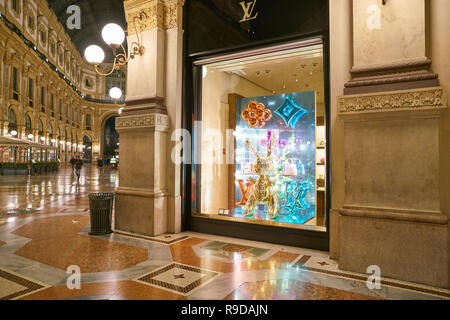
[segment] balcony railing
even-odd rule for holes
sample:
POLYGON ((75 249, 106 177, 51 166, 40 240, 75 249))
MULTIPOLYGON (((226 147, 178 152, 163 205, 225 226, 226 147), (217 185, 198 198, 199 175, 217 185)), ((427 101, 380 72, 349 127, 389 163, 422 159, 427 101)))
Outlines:
MULTIPOLYGON (((108 95, 104 95, 99 98, 101 99, 96 99, 89 97, 84 97, 84 100, 96 103, 105 104, 114 104, 114 100, 108 95)), ((116 101, 116 103, 120 105, 125 103, 125 96, 122 96, 121 98, 116 101)))

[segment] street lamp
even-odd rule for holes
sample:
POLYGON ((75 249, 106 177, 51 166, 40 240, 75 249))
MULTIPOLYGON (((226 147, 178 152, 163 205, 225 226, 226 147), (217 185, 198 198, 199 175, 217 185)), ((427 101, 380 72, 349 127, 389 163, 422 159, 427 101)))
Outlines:
POLYGON ((87 47, 85 51, 85 56, 88 62, 95 65, 101 64, 104 60, 105 58, 105 54, 101 47, 100 47, 96 45, 92 45, 88 47, 87 47))
POLYGON ((121 89, 117 87, 114 87, 110 89, 109 94, 112 99, 113 99, 115 105, 116 103, 117 105, 117 100, 121 98, 122 96, 122 91, 121 89))
POLYGON ((129 50, 130 52, 128 56, 123 43, 125 40, 125 32, 119 25, 112 23, 106 24, 102 30, 102 37, 105 42, 113 51, 114 57, 113 66, 111 70, 105 73, 101 72, 98 67, 105 60, 105 54, 102 48, 96 45, 91 45, 86 48, 84 54, 86 59, 89 63, 94 65, 95 71, 99 74, 105 76, 112 74, 115 70, 119 70, 123 66, 127 64, 130 60, 135 58, 138 55, 142 56, 145 52, 145 48, 142 44, 140 39, 136 25, 136 19, 141 21, 148 17, 145 12, 141 11, 140 15, 136 17, 133 22, 137 38, 137 42, 132 42, 129 50), (121 51, 117 52, 119 48, 121 51))
POLYGON ((125 38, 125 33, 122 28, 118 25, 113 23, 110 23, 105 26, 104 27, 102 31, 102 37, 103 39, 110 47, 115 48, 119 47, 124 42, 125 38))

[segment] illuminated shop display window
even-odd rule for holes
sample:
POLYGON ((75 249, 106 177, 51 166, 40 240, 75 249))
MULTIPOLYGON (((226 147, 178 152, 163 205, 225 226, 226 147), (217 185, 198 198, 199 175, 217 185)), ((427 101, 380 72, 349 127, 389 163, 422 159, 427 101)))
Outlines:
POLYGON ((301 224, 315 217, 315 157, 315 92, 300 92, 298 93, 256 97, 239 99, 237 105, 239 107, 236 131, 236 159, 235 180, 236 188, 235 199, 240 199, 233 210, 235 216, 239 216, 262 220, 272 220, 287 223, 301 224))
POLYGON ((325 111, 324 98, 323 50, 321 44, 285 51, 207 64, 203 66, 201 119, 198 119, 202 135, 197 134, 193 144, 202 143, 194 149, 195 157, 201 159, 201 165, 195 166, 193 215, 195 216, 288 227, 306 226, 319 229, 325 226, 324 215, 326 151, 324 117, 325 111))

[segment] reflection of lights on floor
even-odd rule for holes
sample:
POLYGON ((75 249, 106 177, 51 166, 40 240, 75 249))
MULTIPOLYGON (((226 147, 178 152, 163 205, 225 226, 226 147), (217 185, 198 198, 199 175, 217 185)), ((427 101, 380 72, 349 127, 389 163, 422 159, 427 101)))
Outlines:
POLYGON ((10 217, 12 218, 8 218, 7 221, 9 223, 11 223, 17 220, 16 219, 15 217, 10 217))

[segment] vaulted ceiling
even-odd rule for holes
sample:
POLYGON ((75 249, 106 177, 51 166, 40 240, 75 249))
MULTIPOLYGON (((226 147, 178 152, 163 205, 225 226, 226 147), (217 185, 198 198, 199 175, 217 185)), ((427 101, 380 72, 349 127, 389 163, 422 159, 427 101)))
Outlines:
POLYGON ((101 32, 104 26, 109 23, 115 23, 119 25, 125 30, 126 28, 126 23, 123 2, 123 0, 48 0, 49 5, 56 15, 82 56, 86 47, 92 44, 96 44, 102 47, 106 54, 107 61, 110 61, 112 57, 111 49, 104 43, 101 36, 101 32), (81 30, 69 30, 67 27, 67 19, 71 16, 67 12, 67 8, 72 5, 76 5, 80 7, 81 11, 81 30))

